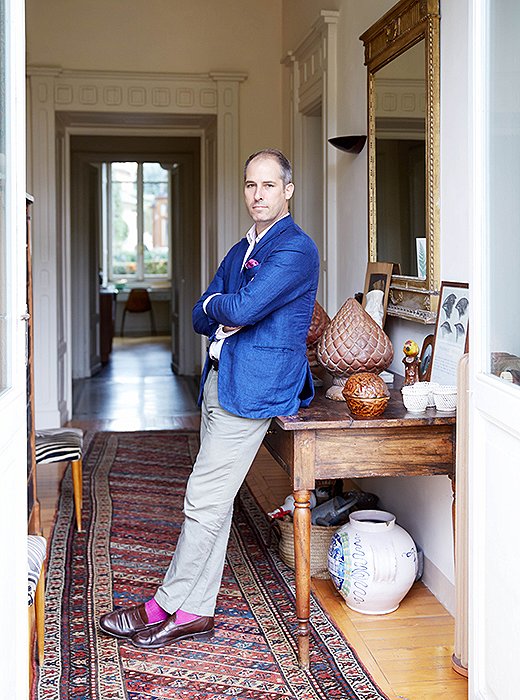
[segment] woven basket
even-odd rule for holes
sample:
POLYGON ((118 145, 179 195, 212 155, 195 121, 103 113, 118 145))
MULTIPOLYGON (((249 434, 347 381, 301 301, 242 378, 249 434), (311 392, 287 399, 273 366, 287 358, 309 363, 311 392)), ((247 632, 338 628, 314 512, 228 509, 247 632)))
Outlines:
MULTIPOLYGON (((325 526, 311 525, 310 568, 310 573, 311 577, 325 579, 329 578, 328 565, 328 551, 332 537, 338 528, 331 526, 329 527, 325 526)), ((294 529, 292 519, 273 521, 278 528, 279 536, 279 551, 280 557, 285 564, 294 569, 295 565, 294 548, 294 529)))

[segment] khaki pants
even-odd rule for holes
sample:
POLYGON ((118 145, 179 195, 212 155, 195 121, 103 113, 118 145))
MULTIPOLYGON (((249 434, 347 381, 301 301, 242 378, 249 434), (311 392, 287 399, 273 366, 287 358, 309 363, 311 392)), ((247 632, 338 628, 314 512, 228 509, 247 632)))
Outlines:
POLYGON ((221 408, 218 399, 218 372, 211 370, 205 384, 201 419, 200 448, 188 482, 184 504, 184 521, 175 552, 162 584, 158 589, 155 596, 157 603, 170 614, 180 609, 203 616, 213 616, 215 608, 217 595, 220 587, 232 518, 234 499, 248 472, 270 424, 270 419, 250 419, 234 415, 221 408))

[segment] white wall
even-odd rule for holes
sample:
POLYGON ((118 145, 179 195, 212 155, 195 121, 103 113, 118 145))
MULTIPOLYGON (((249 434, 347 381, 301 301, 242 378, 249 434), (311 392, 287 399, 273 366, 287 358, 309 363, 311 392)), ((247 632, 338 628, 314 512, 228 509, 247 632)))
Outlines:
MULTIPOLYGON (((241 164, 251 152, 266 145, 281 145, 280 101, 281 73, 277 51, 266 52, 264 47, 281 44, 281 0, 268 0, 260 7, 244 9, 239 0, 225 0, 217 5, 206 0, 195 0, 189 5, 158 0, 128 2, 92 0, 87 6, 78 0, 49 0, 43 13, 41 3, 29 1, 27 5, 27 60, 33 70, 29 85, 37 95, 31 103, 29 131, 33 145, 29 159, 30 186, 39 201, 35 222, 35 237, 39 244, 34 250, 35 279, 41 281, 35 288, 35 327, 37 390, 37 426, 53 427, 70 418, 70 398, 60 395, 70 387, 68 372, 69 334, 64 336, 61 331, 69 329, 67 300, 61 293, 59 255, 67 246, 57 244, 59 213, 53 210, 56 198, 52 193, 61 166, 66 165, 62 157, 56 165, 50 151, 55 138, 54 74, 59 81, 60 70, 103 71, 125 71, 128 76, 141 75, 141 82, 146 83, 148 72, 192 76, 216 76, 220 121, 219 137, 226 146, 218 155, 219 180, 206 189, 219 195, 217 248, 220 256, 239 236, 235 223, 240 215, 240 232, 250 225, 244 207, 234 205, 241 201, 241 164), (249 76, 247 80, 229 92, 219 78, 223 71, 249 76), (233 138, 225 139, 233 128, 233 138), (50 303, 41 310, 48 296, 50 303), (235 104, 239 115, 235 123, 235 104)), ((122 113, 119 117, 123 128, 134 121, 122 113)), ((85 123, 94 124, 95 116, 91 111, 85 123)), ((154 128, 165 124, 160 115, 154 128)), ((117 105, 107 104, 111 111, 118 112, 117 105)), ((118 126, 117 116, 112 115, 114 129, 118 126)), ((99 101, 99 111, 104 112, 105 105, 99 101)), ((105 125, 103 114, 97 119, 105 125)), ((152 113, 148 127, 155 121, 152 113)), ((217 263, 212 261, 211 274, 217 263)))
MULTIPOLYGON (((115 70, 147 72, 205 73, 219 71, 240 71, 248 73, 248 79, 240 86, 240 162, 244 161, 251 152, 267 146, 281 147, 281 71, 280 62, 282 0, 265 0, 261 3, 247 3, 247 7, 239 0, 174 2, 169 0, 88 0, 47 0, 44 4, 38 0, 27 0, 27 62, 32 65, 52 65, 70 69, 115 70)), ((241 222, 244 231, 248 226, 248 216, 243 208, 241 222)))
MULTIPOLYGON (((77 0, 27 0, 28 63, 80 69, 144 71, 204 72, 226 70, 247 71, 248 79, 240 86, 240 161, 253 151, 266 145, 288 147, 290 135, 286 69, 280 65, 280 59, 299 44, 317 19, 320 9, 340 9, 338 29, 338 134, 366 134, 366 73, 363 46, 358 36, 394 4, 394 0, 330 0, 266 0, 261 5, 238 0, 171 2, 164 0, 92 0, 87 3, 77 0)), ((441 38, 441 279, 467 281, 470 270, 467 192, 467 114, 466 3, 442 3, 441 38)), ((388 479, 364 485, 380 493, 384 506, 391 509, 416 538, 430 560, 431 580, 427 581, 439 598, 451 607, 445 581, 453 581, 453 558, 451 528, 451 489, 447 477, 388 479)), ((359 156, 343 153, 338 158, 338 245, 336 259, 338 278, 338 299, 326 310, 333 315, 346 298, 363 288, 368 251, 367 196, 367 154, 365 148, 359 156)), ((392 369, 402 371, 400 349, 407 337, 413 337, 420 342, 433 328, 392 318, 387 327, 397 353, 392 369)), ((243 230, 249 224, 244 210, 241 221, 243 230)))
MULTIPOLYGON (((441 264, 441 280, 468 281, 470 266, 469 258, 467 144, 467 14, 466 3, 446 3, 441 6, 441 264)), ((366 70, 360 34, 395 4, 393 0, 339 0, 323 4, 315 1, 284 0, 283 55, 300 42, 316 19, 321 8, 340 10, 338 29, 338 135, 366 134, 367 124, 366 70)), ((444 604, 453 611, 453 541, 451 525, 452 492, 448 477, 417 477, 408 479, 364 479, 363 487, 377 492, 384 506, 395 513, 400 523, 409 530, 426 553, 425 581, 444 604)), ((338 272, 338 298, 335 308, 326 309, 332 315, 347 297, 362 289, 368 255, 367 184, 367 148, 358 155, 341 153, 338 159, 338 247, 336 261, 338 272)), ((390 318, 386 329, 394 343, 395 357, 391 369, 403 374, 401 348, 408 337, 414 338, 420 345, 424 337, 434 331, 434 327, 390 318)), ((284 139, 289 131, 285 124, 284 139)))

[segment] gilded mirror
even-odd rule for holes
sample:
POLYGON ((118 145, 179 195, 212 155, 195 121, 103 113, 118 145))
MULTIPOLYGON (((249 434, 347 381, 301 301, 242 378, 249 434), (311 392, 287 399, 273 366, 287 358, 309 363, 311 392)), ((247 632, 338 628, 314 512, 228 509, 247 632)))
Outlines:
POLYGON ((393 262, 400 273, 392 275, 388 314, 426 323, 435 323, 439 288, 439 0, 402 0, 361 36, 365 49, 365 63, 368 69, 368 169, 369 191, 369 261, 374 262, 393 262))

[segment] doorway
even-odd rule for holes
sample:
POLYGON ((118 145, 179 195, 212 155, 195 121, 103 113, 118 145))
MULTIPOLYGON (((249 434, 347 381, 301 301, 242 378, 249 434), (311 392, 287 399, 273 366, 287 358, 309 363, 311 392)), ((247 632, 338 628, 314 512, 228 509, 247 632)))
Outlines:
MULTIPOLYGON (((248 74, 221 72, 206 74, 140 73, 70 70, 28 65, 29 144, 28 155, 28 186, 38 204, 34 210, 35 245, 33 249, 35 314, 35 361, 37 427, 43 428, 61 426, 71 418, 72 398, 71 348, 72 344, 72 321, 76 312, 71 307, 71 286, 77 282, 71 277, 70 198, 70 138, 75 135, 196 137, 200 143, 200 179, 197 187, 201 194, 199 293, 207 284, 223 255, 239 237, 240 222, 239 189, 235 184, 240 181, 239 148, 239 87, 248 74)), ((180 338, 191 329, 191 320, 186 313, 179 321, 180 338)), ((179 292, 179 310, 184 310, 181 301, 188 298, 187 288, 193 281, 189 277, 179 292)), ((203 344, 199 343, 194 358, 200 366, 203 355, 203 344)))
MULTIPOLYGON (((100 284, 112 291, 115 298, 115 336, 120 332, 124 303, 132 286, 143 286, 148 289, 159 325, 159 334, 170 338, 171 367, 177 374, 195 376, 199 374, 198 341, 191 329, 191 309, 200 293, 201 184, 200 169, 200 137, 161 136, 72 134, 69 141, 70 157, 70 203, 71 278, 72 330, 72 378, 76 380, 96 375, 101 369, 100 330, 100 284), (123 280, 107 278, 107 255, 106 251, 107 211, 106 165, 122 162, 159 163, 169 174, 170 189, 169 246, 171 253, 170 274, 159 279, 123 280)), ((142 334, 136 326, 131 335, 142 334)))

